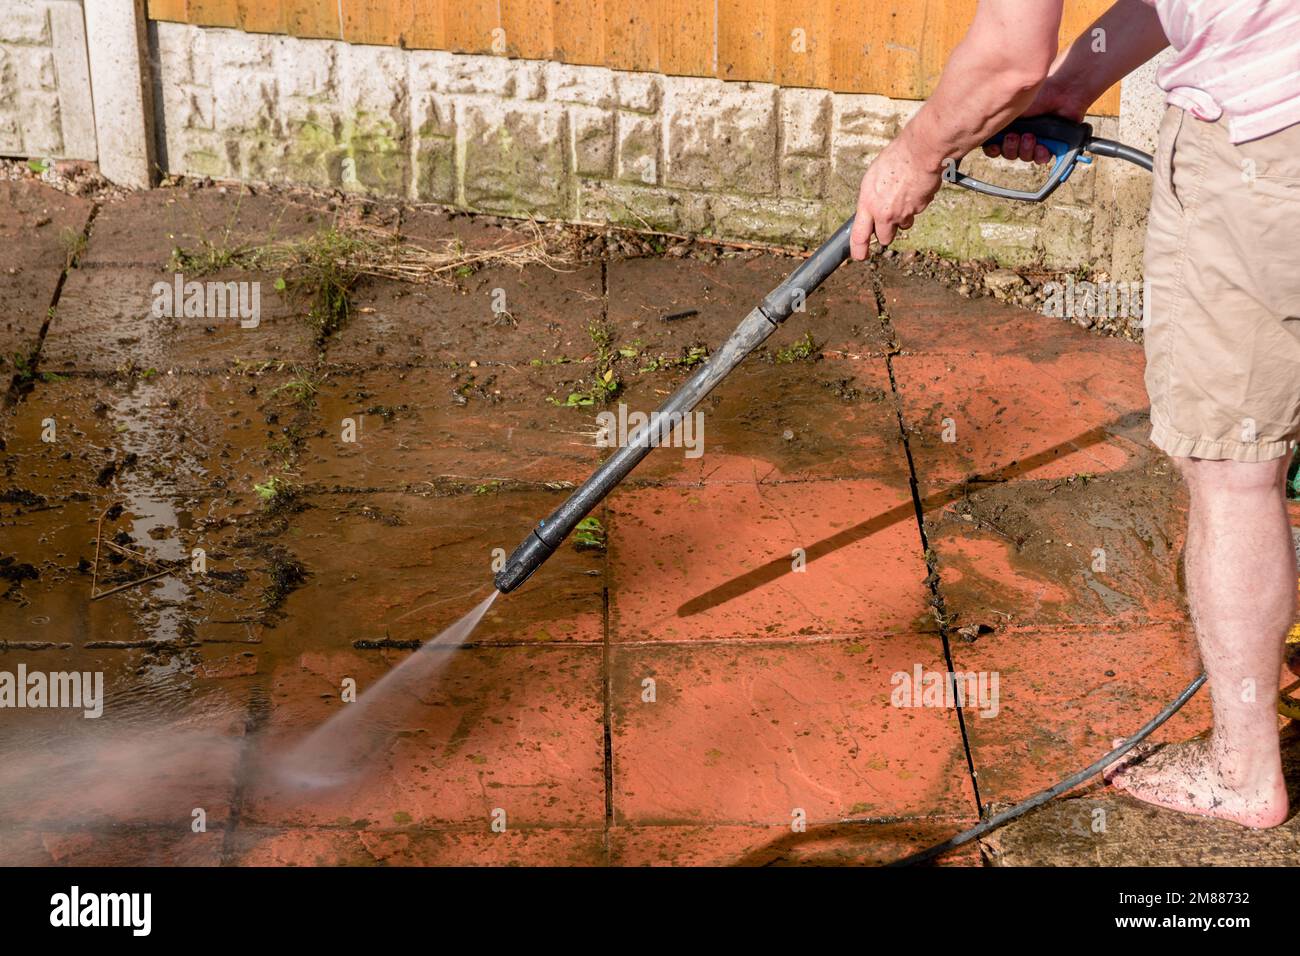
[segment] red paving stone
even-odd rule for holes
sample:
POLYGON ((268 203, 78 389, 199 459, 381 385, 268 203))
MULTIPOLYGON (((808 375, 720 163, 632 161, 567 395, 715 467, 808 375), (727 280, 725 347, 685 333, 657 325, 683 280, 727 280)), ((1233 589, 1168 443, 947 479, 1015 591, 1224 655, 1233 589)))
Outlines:
POLYGON ((853 817, 872 818, 930 814, 957 815, 974 810, 959 728, 952 709, 892 706, 895 673, 942 669, 942 648, 936 635, 896 634, 882 641, 874 635, 855 642, 617 648, 611 661, 611 687, 615 823, 622 824, 789 824, 801 818, 813 826, 853 817))
POLYGON ((894 359, 893 367, 918 480, 925 492, 978 476, 995 481, 1022 478, 1063 478, 1078 474, 1102 474, 1149 461, 1155 453, 1146 441, 1148 428, 1140 362, 1135 351, 1124 357, 1093 352, 1041 361, 1023 355, 901 356, 894 359))
POLYGON ((927 571, 919 545, 913 507, 907 487, 863 480, 758 484, 707 484, 702 487, 617 489, 610 498, 610 632, 613 642, 707 640, 867 634, 875 638, 905 632, 928 617, 927 571))
POLYGON ((1125 472, 1077 481, 1021 481, 976 487, 964 497, 929 510, 926 517, 927 541, 936 556, 946 608, 958 627, 981 625, 994 628, 1035 625, 1112 627, 1186 620, 1181 573, 1185 499, 1181 485, 1167 466, 1161 475, 1125 472))
MULTIPOLYGON (((310 585, 288 594, 282 608, 285 621, 277 643, 299 650, 349 648, 356 641, 428 641, 464 614, 488 594, 496 548, 507 554, 560 499, 554 492, 522 491, 444 496, 411 494, 325 495, 308 497, 304 508, 289 517, 289 527, 281 541, 308 570, 310 585)), ((604 611, 603 554, 579 548, 570 540, 549 561, 545 570, 494 606, 472 636, 476 642, 542 644, 561 642, 593 643, 602 640, 604 611)))
MULTIPOLYGON (((735 827, 719 826, 683 827, 661 826, 640 827, 618 826, 610 830, 610 863, 621 866, 733 866, 738 867, 883 865, 940 842, 974 823, 964 818, 947 821, 917 818, 883 823, 829 824, 809 827, 800 833, 788 827, 735 827)), ((978 845, 968 844, 938 860, 937 866, 980 866, 978 845)))
POLYGON ((409 832, 352 831, 335 829, 299 828, 275 831, 264 828, 242 828, 234 842, 234 863, 249 866, 534 866, 600 866, 606 862, 601 828, 573 829, 548 828, 508 829, 501 833, 454 830, 413 830, 409 832))
POLYGON ((1126 341, 1090 334, 1067 321, 1003 303, 987 296, 976 299, 967 298, 934 280, 908 275, 893 265, 879 267, 883 298, 898 347, 904 355, 1023 355, 1039 361, 1091 353, 1124 357, 1140 353, 1140 347, 1126 341))
POLYGON ((391 704, 394 733, 385 737, 355 779, 340 787, 319 791, 305 790, 275 775, 281 758, 308 729, 319 726, 344 705, 338 701, 343 679, 351 677, 363 691, 402 659, 400 654, 386 661, 373 655, 312 653, 277 667, 271 679, 271 709, 263 745, 251 770, 241 820, 255 826, 290 827, 348 825, 357 829, 393 830, 434 825, 478 826, 490 832, 494 811, 504 810, 506 827, 600 828, 604 820, 604 753, 601 693, 601 654, 597 648, 486 648, 452 651, 436 679, 417 700, 405 695, 391 704))

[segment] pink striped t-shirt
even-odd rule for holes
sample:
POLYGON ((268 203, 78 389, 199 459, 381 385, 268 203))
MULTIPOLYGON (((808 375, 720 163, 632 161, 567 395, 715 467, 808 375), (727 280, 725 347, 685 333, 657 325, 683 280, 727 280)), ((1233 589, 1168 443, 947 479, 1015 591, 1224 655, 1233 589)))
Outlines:
POLYGON ((1300 0, 1145 0, 1154 6, 1175 54, 1157 73, 1157 84, 1167 93, 1167 103, 1186 109, 1201 120, 1214 121, 1226 116, 1228 135, 1234 144, 1268 135, 1300 121, 1300 0))

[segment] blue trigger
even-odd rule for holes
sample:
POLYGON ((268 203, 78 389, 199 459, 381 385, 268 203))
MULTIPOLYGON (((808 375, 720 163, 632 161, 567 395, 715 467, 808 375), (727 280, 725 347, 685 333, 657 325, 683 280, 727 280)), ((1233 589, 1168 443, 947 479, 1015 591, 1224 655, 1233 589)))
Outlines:
MULTIPOLYGON (((1053 139, 1039 138, 1038 142, 1049 150, 1056 158, 1058 167, 1065 155, 1069 152, 1071 147, 1067 144, 1053 139)), ((1074 163, 1065 171, 1059 182, 1066 183, 1073 171, 1074 163)), ((1091 164, 1092 158, 1081 154, 1076 158, 1075 163, 1082 163, 1091 164)))

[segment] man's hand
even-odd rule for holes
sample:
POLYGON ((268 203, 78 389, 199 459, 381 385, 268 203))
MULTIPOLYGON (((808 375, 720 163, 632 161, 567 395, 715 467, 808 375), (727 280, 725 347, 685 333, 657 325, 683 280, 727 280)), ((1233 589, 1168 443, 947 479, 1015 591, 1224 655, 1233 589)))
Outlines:
POLYGON ((851 232, 851 257, 859 261, 867 258, 873 233, 883 246, 890 245, 898 231, 910 228, 916 216, 928 206, 942 185, 941 171, 929 169, 911 150, 905 135, 891 142, 869 166, 861 183, 854 225, 851 232))
MULTIPOLYGON (((1035 98, 1022 114, 1027 117, 1054 115, 1077 122, 1082 122, 1091 99, 1084 100, 1090 94, 1084 94, 1062 82, 1056 75, 1049 75, 1035 98)), ((1001 145, 985 145, 982 150, 987 157, 1000 157, 1044 164, 1053 162, 1053 156, 1047 148, 1037 143, 1033 134, 1008 133, 1003 139, 1001 145)))

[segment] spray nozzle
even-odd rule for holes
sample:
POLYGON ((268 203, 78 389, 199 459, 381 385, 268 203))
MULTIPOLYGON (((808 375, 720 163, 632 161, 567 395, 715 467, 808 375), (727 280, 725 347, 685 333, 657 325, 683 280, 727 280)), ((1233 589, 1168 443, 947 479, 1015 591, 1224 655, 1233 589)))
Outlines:
POLYGON ((509 593, 525 582, 545 561, 555 551, 534 531, 529 533, 509 557, 505 565, 495 576, 494 583, 500 593, 509 593))

